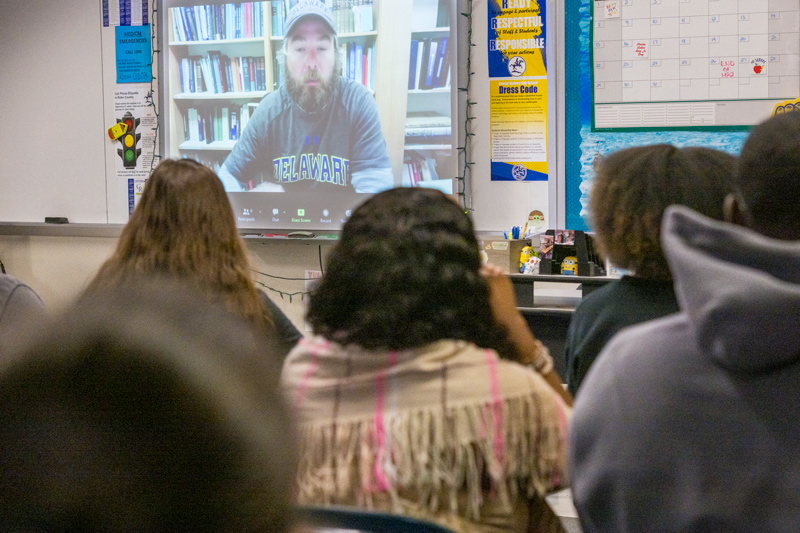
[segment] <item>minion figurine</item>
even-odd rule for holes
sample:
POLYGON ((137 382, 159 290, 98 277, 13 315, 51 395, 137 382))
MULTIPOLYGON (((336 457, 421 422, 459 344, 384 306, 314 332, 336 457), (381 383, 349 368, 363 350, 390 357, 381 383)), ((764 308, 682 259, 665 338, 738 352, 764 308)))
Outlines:
POLYGON ((534 255, 534 249, 530 246, 524 246, 521 250, 519 262, 519 272, 523 273, 525 269, 525 266, 529 259, 534 255))
POLYGON ((577 275, 577 257, 573 256, 567 256, 562 260, 561 267, 561 275, 570 275, 574 276, 577 275))

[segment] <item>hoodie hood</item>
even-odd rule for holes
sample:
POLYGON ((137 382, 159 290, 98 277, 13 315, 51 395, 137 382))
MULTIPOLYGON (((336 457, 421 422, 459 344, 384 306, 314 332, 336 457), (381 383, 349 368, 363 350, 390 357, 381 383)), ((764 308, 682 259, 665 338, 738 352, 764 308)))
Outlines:
POLYGON ((665 213, 662 229, 662 244, 673 275, 677 297, 682 311, 688 315, 689 326, 698 348, 723 366, 735 371, 753 373, 771 370, 800 361, 800 241, 786 241, 769 238, 743 227, 711 219, 683 206, 671 206, 665 213))

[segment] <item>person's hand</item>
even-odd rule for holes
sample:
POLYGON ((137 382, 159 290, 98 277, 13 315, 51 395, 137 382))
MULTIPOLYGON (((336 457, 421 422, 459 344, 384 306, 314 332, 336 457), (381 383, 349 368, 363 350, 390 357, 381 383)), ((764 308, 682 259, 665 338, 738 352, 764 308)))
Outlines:
POLYGON ((278 184, 267 182, 263 182, 249 191, 251 192, 284 192, 284 188, 278 184))
POLYGON ((508 275, 503 272, 498 266, 487 264, 481 267, 480 273, 485 280, 489 290, 490 304, 495 320, 508 328, 517 327, 520 316, 521 316, 516 306, 516 299, 512 283, 508 275))
POLYGON ((535 338, 528 326, 527 322, 516 306, 516 300, 511 279, 500 268, 493 265, 485 265, 481 267, 480 273, 485 280, 489 291, 490 305, 496 321, 507 330, 509 339, 517 351, 518 362, 533 366, 536 371, 540 373, 549 386, 563 399, 567 406, 571 406, 573 402, 572 396, 562 385, 563 381, 553 367, 553 360, 544 344, 535 338))

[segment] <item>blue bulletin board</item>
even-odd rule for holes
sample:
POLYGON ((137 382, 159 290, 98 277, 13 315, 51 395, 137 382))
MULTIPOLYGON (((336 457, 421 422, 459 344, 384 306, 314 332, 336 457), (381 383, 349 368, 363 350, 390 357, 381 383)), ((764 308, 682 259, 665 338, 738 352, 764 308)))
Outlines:
POLYGON ((597 155, 605 155, 626 147, 662 143, 669 143, 678 146, 704 146, 738 154, 748 131, 713 131, 697 130, 675 131, 634 131, 610 132, 592 131, 592 89, 590 53, 593 2, 589 0, 565 0, 565 213, 566 228, 580 230, 590 230, 586 206, 593 176, 592 163, 597 155))

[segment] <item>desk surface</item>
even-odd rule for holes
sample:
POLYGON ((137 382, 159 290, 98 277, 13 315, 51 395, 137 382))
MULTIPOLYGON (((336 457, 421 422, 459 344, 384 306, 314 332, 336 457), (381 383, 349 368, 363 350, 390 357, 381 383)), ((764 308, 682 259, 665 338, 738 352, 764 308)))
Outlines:
MULTIPOLYGON (((514 289, 517 306, 522 309, 526 309, 529 314, 534 312, 543 307, 574 307, 573 303, 560 303, 558 298, 549 297, 538 291, 550 305, 535 305, 534 296, 537 291, 535 286, 536 282, 580 284, 581 298, 603 285, 618 279, 605 276, 579 276, 510 274, 514 289)), ((561 312, 571 312, 570 308, 561 312)))

